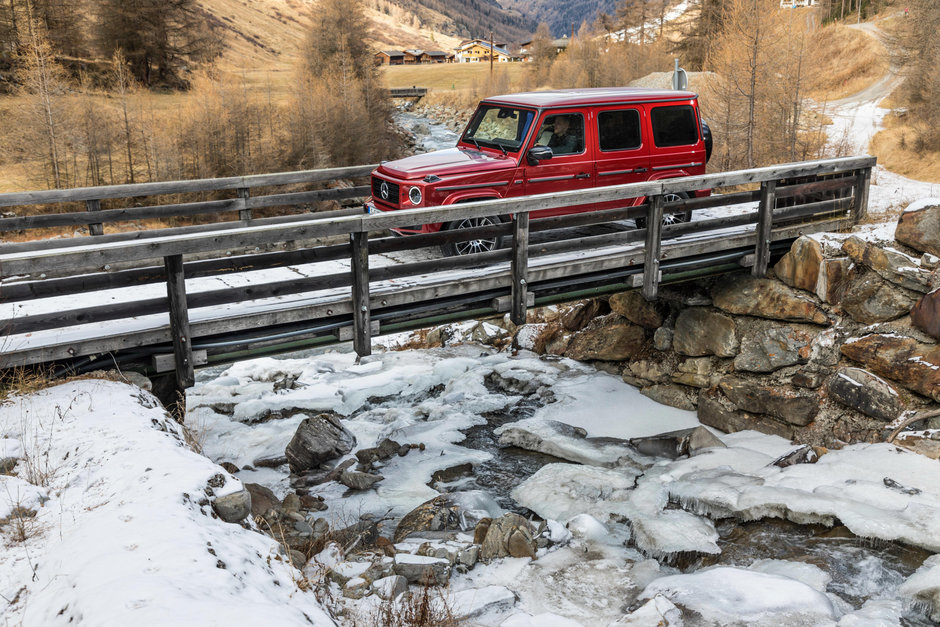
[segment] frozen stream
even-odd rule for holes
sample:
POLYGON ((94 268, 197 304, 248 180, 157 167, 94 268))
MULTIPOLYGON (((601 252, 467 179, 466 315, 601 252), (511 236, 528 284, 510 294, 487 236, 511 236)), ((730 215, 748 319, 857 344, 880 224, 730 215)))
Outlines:
POLYGON ((545 360, 524 351, 515 355, 470 343, 443 349, 381 352, 357 362, 354 354, 331 351, 262 359, 202 371, 190 395, 187 421, 205 432, 204 450, 214 461, 235 463, 241 481, 266 484, 281 498, 292 491, 287 466, 258 469, 255 460, 279 457, 304 416, 335 411, 358 440, 356 448, 372 447, 385 438, 424 447, 390 459, 378 470, 385 478, 372 489, 352 492, 334 481, 308 489, 325 500, 329 510, 308 515, 349 524, 362 516, 390 517, 382 533, 390 537, 400 516, 440 493, 453 493, 472 520, 510 510, 557 521, 556 543, 539 551, 537 560, 503 558, 450 577, 449 595, 502 585, 517 597, 515 604, 475 616, 475 625, 608 625, 635 611, 637 619, 657 610, 664 617, 680 606, 687 625, 929 625, 924 604, 914 602, 904 583, 940 545, 940 513, 936 462, 886 445, 859 445, 825 455, 817 463, 775 468, 772 460, 794 448, 782 439, 749 432, 720 437, 726 447, 675 460, 638 457, 622 440, 697 426, 695 414, 655 404, 620 379, 571 360, 545 360), (563 456, 586 463, 572 464, 556 457, 494 446, 498 433, 512 427, 538 434, 563 456), (434 484, 432 473, 467 464, 474 469, 434 484), (640 459, 645 470, 622 464, 623 456, 640 459), (889 477, 912 494, 902 494, 882 480, 889 477), (904 544, 858 538, 902 538, 904 544))

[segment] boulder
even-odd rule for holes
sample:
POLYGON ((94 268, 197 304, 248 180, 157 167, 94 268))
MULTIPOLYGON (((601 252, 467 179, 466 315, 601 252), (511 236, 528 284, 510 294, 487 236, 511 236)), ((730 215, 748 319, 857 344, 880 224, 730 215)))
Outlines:
POLYGON ((408 582, 406 578, 400 575, 393 575, 373 581, 373 588, 377 596, 384 600, 391 600, 396 598, 406 591, 408 587, 408 582))
POLYGON ((635 290, 612 295, 608 300, 611 310, 636 324, 648 329, 655 329, 661 326, 668 311, 660 300, 652 304, 644 298, 640 291, 635 290))
POLYGON ((370 464, 379 461, 384 461, 397 454, 401 447, 399 443, 385 437, 376 447, 361 449, 355 453, 359 462, 363 464, 370 464))
POLYGON ((896 319, 907 314, 917 300, 905 290, 889 283, 873 272, 865 272, 855 277, 850 283, 841 301, 842 309, 856 321, 863 324, 872 324, 896 319))
POLYGON ((272 490, 260 484, 254 483, 247 483, 243 485, 249 493, 251 498, 251 514, 253 517, 266 516, 269 511, 280 509, 280 502, 272 490))
POLYGON ((731 376, 721 379, 720 388, 737 408, 751 413, 768 415, 797 426, 805 426, 812 421, 819 409, 819 402, 816 394, 801 393, 776 385, 767 385, 731 376))
POLYGON ((565 330, 574 332, 582 329, 586 326, 595 318, 609 313, 609 308, 603 300, 597 299, 592 299, 577 302, 569 306, 562 311, 560 319, 562 325, 565 330))
POLYGON ((882 379, 865 370, 856 368, 844 368, 839 370, 829 383, 828 387, 829 397, 844 405, 874 418, 888 422, 895 420, 903 410, 903 405, 896 390, 892 386, 882 379))
POLYGON ((667 457, 673 460, 686 455, 693 456, 700 450, 708 448, 726 448, 725 444, 704 427, 700 426, 646 437, 630 439, 631 444, 639 451, 645 455, 661 457, 667 457))
POLYGON ((698 407, 698 419, 702 424, 716 428, 727 433, 731 433, 746 430, 753 430, 772 435, 777 435, 789 440, 793 437, 794 431, 793 427, 771 418, 766 418, 738 410, 725 399, 721 395, 716 389, 702 391, 699 396, 698 407))
POLYGON ((809 328, 797 328, 776 323, 769 323, 756 326, 743 335, 739 354, 734 359, 735 370, 764 373, 771 372, 787 366, 806 363, 810 355, 810 346, 816 334, 809 328))
POLYGON ((863 337, 851 339, 842 345, 841 351, 846 357, 864 365, 871 372, 896 382, 905 387, 940 402, 940 345, 921 343, 912 338, 895 335, 874 334, 863 337))
POLYGON ((716 355, 722 357, 733 357, 737 352, 739 344, 736 334, 736 325, 732 318, 710 309, 697 307, 683 310, 677 318, 673 339, 673 350, 679 354, 693 356, 716 355))
POLYGON ((247 489, 243 489, 236 492, 226 495, 218 497, 212 501, 213 510, 224 522, 235 523, 242 521, 252 512, 251 496, 247 489))
POLYGON ((507 513, 491 522, 481 545, 480 557, 484 562, 495 558, 510 557, 528 557, 535 559, 536 555, 535 530, 526 519, 516 513, 507 513))
POLYGON ((730 275, 718 283, 712 293, 713 305, 729 313, 778 320, 808 322, 826 326, 830 321, 824 311, 811 299, 794 289, 774 280, 757 278, 746 275, 730 275))
POLYGON ((709 357, 700 357, 687 359, 679 364, 671 379, 673 382, 688 386, 702 388, 708 388, 714 386, 720 377, 720 373, 716 372, 714 360, 709 357))
POLYGON ((594 320, 585 328, 574 335, 565 352, 566 357, 578 360, 595 360, 614 361, 631 359, 640 351, 645 342, 645 333, 643 328, 630 322, 617 314, 611 314, 594 320))
POLYGON ((450 577, 451 567, 450 563, 447 559, 415 555, 404 553, 397 553, 394 558, 394 573, 403 577, 410 583, 425 585, 443 585, 447 583, 450 577))
POLYGON ((354 490, 367 490, 377 483, 384 480, 383 476, 379 474, 374 474, 348 470, 342 473, 339 477, 339 482, 343 485, 354 490))
POLYGON ((398 524, 393 537, 393 542, 397 543, 414 533, 428 531, 461 530, 461 524, 459 507, 448 495, 444 494, 423 503, 404 516, 398 524))
POLYGON ((674 330, 666 326, 658 328, 654 333, 653 340, 654 348, 659 351, 667 351, 671 349, 674 335, 674 330))
POLYGON ((854 261, 871 269, 885 280, 910 290, 925 293, 931 290, 931 273, 927 270, 920 268, 920 260, 896 250, 872 244, 852 235, 843 242, 843 249, 854 261))
POLYGON ((697 395, 684 386, 668 384, 659 384, 641 388, 640 392, 645 396, 661 404, 689 411, 694 411, 696 407, 696 401, 697 395))
POLYGON ((338 416, 331 413, 324 413, 304 419, 298 427, 285 452, 292 473, 297 474, 347 454, 356 443, 355 437, 343 426, 338 416))
POLYGON ((934 338, 940 339, 940 289, 931 292, 923 296, 914 306, 910 313, 912 325, 934 338))
POLYGON ((940 257, 940 204, 932 204, 907 211, 901 214, 895 232, 895 240, 907 245, 916 250, 940 257))
POLYGON ((823 260, 822 248, 818 242, 806 236, 800 236, 793 244, 790 249, 773 268, 775 274, 781 281, 790 286, 808 291, 815 292, 820 271, 820 266, 823 260))
POLYGON ((850 258, 845 257, 830 259, 824 259, 820 265, 816 286, 814 291, 818 298, 827 303, 836 304, 841 301, 852 275, 854 265, 850 258))

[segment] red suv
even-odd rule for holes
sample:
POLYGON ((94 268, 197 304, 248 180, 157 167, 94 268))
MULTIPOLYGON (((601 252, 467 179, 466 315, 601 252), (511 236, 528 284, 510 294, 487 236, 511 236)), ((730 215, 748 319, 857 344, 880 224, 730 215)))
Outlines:
MULTIPOLYGON (((699 115, 697 95, 689 92, 630 88, 601 88, 534 92, 505 95, 484 99, 478 106, 455 148, 417 155, 381 164, 372 174, 372 197, 367 204, 369 211, 387 211, 648 181, 703 173, 711 150, 711 134, 699 115)), ((465 228, 495 223, 499 218, 491 217, 397 228, 400 234, 432 233, 445 229, 465 228)), ((467 254, 499 247, 499 239, 465 241, 445 247, 446 254, 467 254)), ((532 219, 609 208, 606 203, 544 210, 532 213, 532 219)), ((667 215, 667 221, 687 221, 688 214, 667 215)), ((630 201, 635 205, 643 204, 644 197, 630 201)), ((708 196, 708 189, 694 193, 708 196)))

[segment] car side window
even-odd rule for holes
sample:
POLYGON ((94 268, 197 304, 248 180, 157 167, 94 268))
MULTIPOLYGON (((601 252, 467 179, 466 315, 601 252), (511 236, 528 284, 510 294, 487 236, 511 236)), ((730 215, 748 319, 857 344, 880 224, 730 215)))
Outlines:
POLYGON ((538 133, 536 145, 542 145, 551 147, 554 155, 568 155, 582 153, 584 149, 584 120, 582 114, 558 114, 546 117, 538 133))
POLYGON ((635 108, 625 110, 603 111, 598 114, 598 127, 599 145, 601 151, 613 151, 639 148, 642 144, 639 113, 635 108))
POLYGON ((665 147, 685 145, 691 145, 698 142, 698 128, 696 122, 696 115, 691 105, 679 105, 677 106, 668 106, 656 107, 651 110, 651 119, 654 143, 658 147, 665 147))

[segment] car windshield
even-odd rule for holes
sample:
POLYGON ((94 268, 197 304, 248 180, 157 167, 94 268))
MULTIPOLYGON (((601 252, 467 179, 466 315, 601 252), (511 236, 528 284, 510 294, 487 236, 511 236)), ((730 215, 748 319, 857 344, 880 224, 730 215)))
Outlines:
POLYGON ((487 146, 510 152, 518 151, 523 144, 535 115, 534 111, 503 106, 482 104, 475 113, 461 141, 478 147, 487 146))

